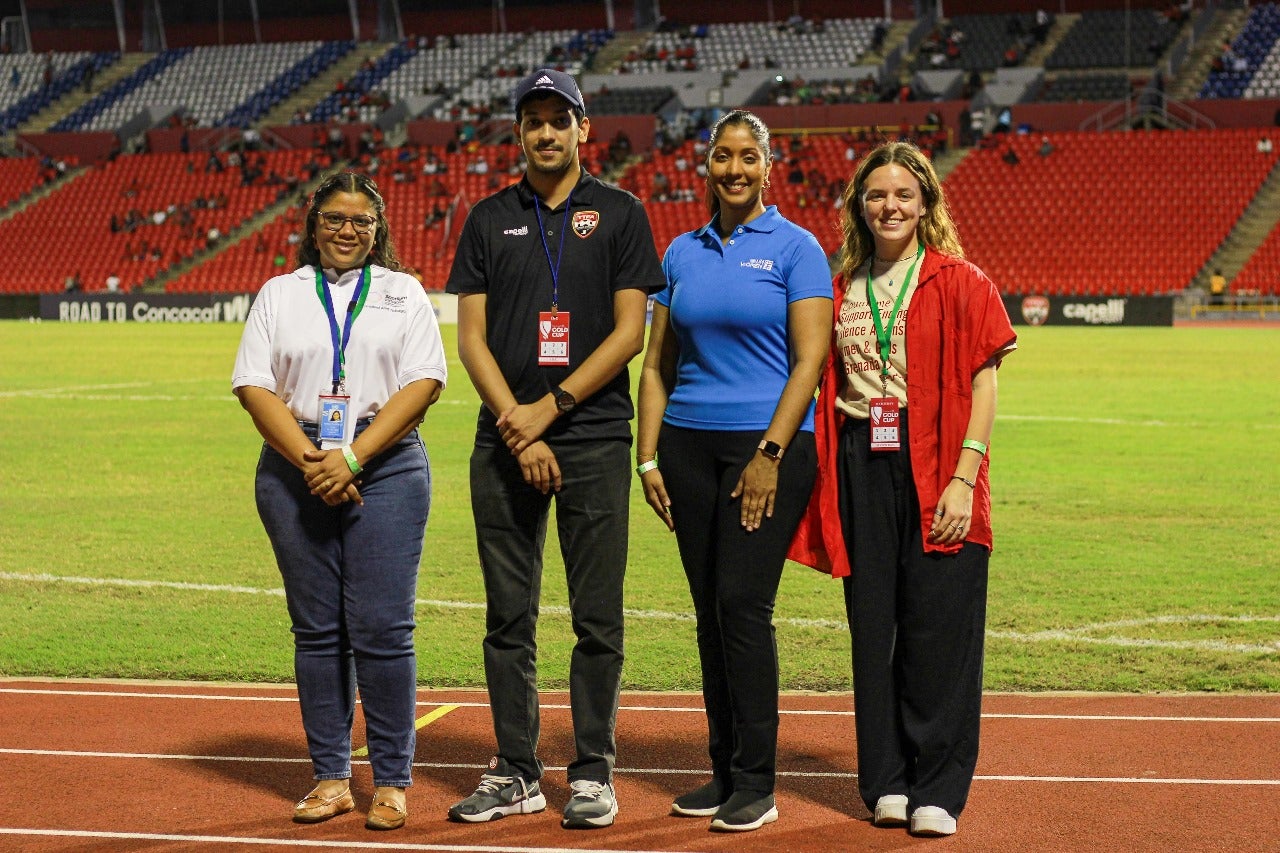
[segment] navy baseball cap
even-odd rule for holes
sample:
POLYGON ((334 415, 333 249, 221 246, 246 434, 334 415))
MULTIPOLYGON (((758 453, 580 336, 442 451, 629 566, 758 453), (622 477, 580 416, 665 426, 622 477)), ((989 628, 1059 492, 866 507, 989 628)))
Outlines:
POLYGON ((544 68, 535 71, 520 81, 513 92, 512 101, 514 111, 518 114, 521 105, 528 97, 537 95, 554 94, 561 96, 574 108, 581 109, 585 114, 585 103, 579 87, 572 76, 562 71, 544 68))

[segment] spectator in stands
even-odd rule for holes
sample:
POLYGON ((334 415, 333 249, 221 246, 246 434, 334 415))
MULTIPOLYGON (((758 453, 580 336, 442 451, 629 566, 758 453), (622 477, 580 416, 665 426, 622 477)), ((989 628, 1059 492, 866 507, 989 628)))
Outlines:
POLYGON ((563 812, 562 827, 588 829, 612 825, 618 809, 612 781, 616 748, 614 731, 623 659, 623 578, 627 558, 630 421, 632 409, 625 364, 642 348, 647 296, 662 287, 662 276, 648 219, 638 199, 589 175, 580 165, 579 149, 591 131, 580 89, 570 75, 543 67, 520 81, 514 91, 515 134, 529 163, 523 180, 480 201, 466 218, 446 290, 458 295, 458 354, 483 400, 471 463, 471 490, 490 629, 482 644, 497 751, 475 792, 449 809, 451 820, 474 822, 543 810, 535 640, 544 533, 551 501, 556 502, 572 620, 578 636, 569 676, 576 756, 567 769, 571 796, 563 812), (509 234, 542 233, 543 239, 510 239, 509 234))
POLYGON ((19 89, 21 84, 21 72, 16 62, 11 68, 11 73, 10 78, 11 88, 15 91, 19 89))
POLYGON ((1256 145, 1256 149, 1259 153, 1268 154, 1272 153, 1273 149, 1273 143, 1269 136, 1261 136, 1256 145))
POLYGON ((265 441, 255 482, 259 510, 282 575, 295 641, 295 670, 316 786, 294 807, 293 820, 312 824, 355 809, 351 789, 351 732, 358 684, 375 791, 365 825, 372 829, 394 829, 404 825, 415 741, 416 663, 413 640, 416 583, 430 501, 430 471, 417 427, 447 381, 446 362, 436 317, 419 283, 405 272, 395 253, 379 191, 369 178, 344 171, 318 187, 307 214, 298 270, 268 279, 253 303, 236 359, 231 386, 265 441), (343 370, 337 370, 329 347, 316 347, 313 341, 330 339, 345 355, 343 370), (400 311, 360 310, 367 305, 399 305, 400 311), (336 333, 335 317, 347 323, 336 333))
POLYGON ((883 45, 889 29, 889 22, 885 20, 877 20, 873 32, 872 40, 870 46, 870 51, 879 51, 883 45))
POLYGON ((107 277, 105 281, 105 285, 107 293, 115 293, 119 292, 121 284, 121 280, 118 274, 113 271, 107 277))
POLYGON ((83 288, 80 272, 76 271, 74 274, 67 276, 64 282, 64 291, 69 293, 76 292, 80 292, 83 288))
POLYGON ((1225 297, 1226 287, 1226 280, 1220 268, 1215 268, 1210 280, 1210 305, 1219 305, 1223 303, 1225 297))
POLYGON ((996 122, 993 133, 1009 133, 1012 128, 1012 115, 1011 108, 1006 106, 1000 109, 997 115, 996 122))
POLYGON ((756 115, 738 109, 725 115, 712 130, 706 194, 712 217, 708 224, 673 240, 662 263, 668 285, 655 299, 651 332, 641 377, 636 458, 647 502, 676 538, 694 604, 712 770, 712 781, 674 799, 673 814, 712 818, 711 829, 749 831, 779 818, 774 798, 778 720, 778 674, 772 615, 789 542, 808 500, 816 472, 812 430, 814 392, 831 332, 830 274, 824 253, 813 235, 783 218, 775 206, 763 204, 771 167, 769 131, 756 115))
POLYGON ((987 569, 991 538, 987 446, 995 414, 997 366, 1016 346, 1016 337, 996 287, 981 271, 966 261, 939 180, 929 160, 912 144, 896 142, 880 146, 861 162, 847 188, 842 212, 843 262, 835 283, 836 328, 816 422, 819 480, 790 557, 844 578, 846 607, 853 640, 858 789, 877 826, 907 826, 913 835, 951 835, 967 799, 978 754, 987 569))
POLYGON ((1020 162, 1020 158, 1014 149, 1011 144, 1006 149, 1001 159, 1010 166, 1017 166, 1020 162))
POLYGON ((1039 157, 1049 157, 1056 149, 1047 136, 1042 136, 1038 151, 1039 157))
POLYGON ((1032 29, 1032 35, 1035 43, 1040 44, 1044 43, 1052 26, 1053 18, 1044 8, 1038 8, 1035 13, 1034 23, 1032 29))

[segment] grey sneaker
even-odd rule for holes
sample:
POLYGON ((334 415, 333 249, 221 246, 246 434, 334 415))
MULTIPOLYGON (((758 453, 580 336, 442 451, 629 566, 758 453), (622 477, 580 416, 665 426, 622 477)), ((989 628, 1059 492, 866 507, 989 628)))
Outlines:
POLYGON ((547 806, 538 781, 527 781, 515 775, 505 760, 495 757, 490 763, 490 772, 483 774, 479 785, 473 794, 452 806, 447 814, 451 820, 467 822, 485 822, 516 814, 528 814, 542 811, 547 806))
POLYGON ((615 793, 611 784, 597 782, 592 780, 573 780, 570 784, 572 795, 565 808, 561 826, 565 828, 589 829, 609 826, 613 823, 618 810, 615 793))

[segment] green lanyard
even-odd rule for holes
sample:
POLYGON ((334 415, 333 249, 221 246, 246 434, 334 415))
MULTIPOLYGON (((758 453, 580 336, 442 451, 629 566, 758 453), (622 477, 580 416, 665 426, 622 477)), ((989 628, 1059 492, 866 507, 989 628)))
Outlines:
POLYGON ((897 297, 888 320, 887 329, 882 322, 880 310, 873 290, 871 270, 874 264, 874 255, 868 267, 867 286, 868 303, 873 320, 876 337, 881 359, 882 393, 887 394, 887 380, 889 372, 889 358, 892 347, 892 330, 915 269, 925 252, 924 244, 920 243, 918 251, 908 271, 902 287, 897 297))

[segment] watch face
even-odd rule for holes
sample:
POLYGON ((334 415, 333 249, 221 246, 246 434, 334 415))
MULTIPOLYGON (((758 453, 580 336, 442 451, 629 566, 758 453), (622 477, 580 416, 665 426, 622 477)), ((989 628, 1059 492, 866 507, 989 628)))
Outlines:
POLYGON ((576 404, 575 398, 569 393, 565 391, 560 391, 556 396, 556 404, 558 409, 562 412, 568 412, 572 410, 576 404))

